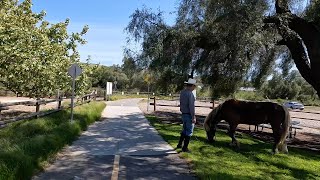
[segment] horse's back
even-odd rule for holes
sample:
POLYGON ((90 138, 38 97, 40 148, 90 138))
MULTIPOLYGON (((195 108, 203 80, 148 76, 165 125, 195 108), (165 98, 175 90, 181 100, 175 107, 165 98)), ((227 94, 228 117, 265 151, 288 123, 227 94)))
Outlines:
POLYGON ((238 119, 239 123, 248 124, 253 124, 270 123, 274 120, 277 119, 282 118, 284 114, 284 110, 282 106, 276 103, 270 102, 265 102, 243 101, 237 100, 231 99, 233 100, 228 100, 224 105, 224 109, 226 109, 231 114, 230 117, 233 116, 234 119, 238 119), (234 118, 234 117, 238 117, 239 118, 234 118))

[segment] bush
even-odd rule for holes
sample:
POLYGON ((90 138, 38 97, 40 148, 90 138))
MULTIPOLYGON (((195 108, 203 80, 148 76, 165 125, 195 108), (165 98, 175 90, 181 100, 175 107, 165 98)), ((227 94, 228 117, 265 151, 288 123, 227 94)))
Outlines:
POLYGON ((250 100, 253 101, 262 101, 266 98, 263 98, 262 94, 261 96, 261 93, 254 91, 240 91, 238 92, 234 95, 236 99, 250 100))
POLYGON ((80 135, 81 131, 87 129, 88 125, 100 119, 101 113, 105 106, 104 103, 93 102, 75 108, 74 115, 74 122, 69 122, 70 114, 69 110, 64 110, 46 117, 12 124, 5 128, 0 130, 0 144, 1 148, 0 153, 0 179, 30 179, 35 172, 41 170, 44 162, 51 158, 67 144, 69 144, 73 141, 80 135))

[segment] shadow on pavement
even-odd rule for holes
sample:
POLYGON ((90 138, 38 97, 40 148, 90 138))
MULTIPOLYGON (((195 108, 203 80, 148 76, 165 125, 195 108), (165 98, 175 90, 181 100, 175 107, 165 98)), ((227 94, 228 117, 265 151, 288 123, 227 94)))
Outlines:
POLYGON ((138 107, 131 107, 109 106, 104 113, 104 118, 100 121, 89 127, 88 130, 81 135, 78 140, 64 150, 59 159, 42 174, 34 179, 76 179, 75 175, 80 179, 110 179, 112 174, 114 159, 115 155, 120 155, 120 160, 119 179, 195 179, 190 170, 189 166, 186 161, 180 158, 171 146, 167 144, 152 126, 148 122, 138 107))

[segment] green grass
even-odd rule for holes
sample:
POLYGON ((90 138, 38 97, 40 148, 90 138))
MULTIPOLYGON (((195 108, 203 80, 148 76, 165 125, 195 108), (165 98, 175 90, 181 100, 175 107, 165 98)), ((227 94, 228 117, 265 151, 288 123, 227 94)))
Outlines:
POLYGON ((148 98, 148 96, 146 95, 141 95, 127 94, 123 95, 119 94, 117 94, 109 96, 109 100, 108 98, 109 101, 114 101, 122 99, 138 98, 148 98))
POLYGON ((74 122, 70 123, 70 110, 64 110, 59 112, 42 118, 20 122, 12 124, 5 128, 0 130, 0 180, 30 179, 35 172, 42 170, 49 160, 55 157, 56 153, 60 150, 67 144, 69 144, 73 141, 80 135, 81 131, 87 129, 88 125, 101 118, 101 113, 105 106, 105 104, 101 102, 91 102, 91 103, 76 107, 74 113, 74 122))
POLYGON ((238 92, 234 94, 235 98, 238 99, 248 100, 255 101, 262 101, 266 99, 260 94, 256 92, 246 91, 238 91, 238 92))
MULTIPOLYGON (((293 148, 289 148, 289 154, 282 154, 272 155, 271 152, 272 145, 255 139, 245 134, 236 138, 240 141, 240 149, 232 148, 228 144, 232 140, 222 131, 218 131, 215 144, 211 145, 206 142, 206 136, 204 130, 199 128, 195 128, 194 134, 191 139, 189 147, 192 153, 181 153, 182 157, 186 158, 190 161, 197 176, 201 179, 269 179, 320 179, 320 155, 310 151, 305 151, 293 148)), ((152 125, 157 129, 160 134, 170 145, 174 147, 177 145, 181 129, 180 125, 164 124, 160 122, 153 116, 147 116, 152 125)))

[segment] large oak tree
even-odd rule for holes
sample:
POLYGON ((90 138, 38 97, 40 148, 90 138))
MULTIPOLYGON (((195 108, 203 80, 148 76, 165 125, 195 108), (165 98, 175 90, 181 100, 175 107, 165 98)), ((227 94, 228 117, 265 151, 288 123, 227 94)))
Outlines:
MULTIPOLYGON (((167 77, 164 82, 181 84, 186 78, 188 73, 201 77, 203 83, 212 86, 213 96, 229 95, 235 91, 243 80, 250 79, 256 87, 260 87, 275 67, 275 60, 281 58, 284 73, 289 72, 291 59, 293 59, 302 76, 319 92, 319 52, 319 32, 315 25, 300 17, 290 12, 288 2, 279 0, 274 2, 267 0, 238 0, 234 1, 224 0, 181 0, 177 12, 176 24, 170 25, 166 24, 161 12, 155 13, 146 8, 136 10, 131 17, 131 21, 126 29, 132 39, 137 42, 141 42, 142 51, 137 59, 141 64, 167 77), (274 4, 277 11, 272 11, 274 4), (283 40, 278 40, 281 35, 283 40), (268 17, 267 14, 275 14, 268 17), (286 45, 288 49, 283 46, 277 45, 286 45)), ((312 12, 318 12, 310 8, 309 19, 317 17, 319 22, 319 15, 312 16, 312 12)), ((314 7, 318 4, 316 0, 310 7, 314 7)))
POLYGON ((320 2, 316 1, 312 2, 311 6, 308 12, 309 14, 309 18, 302 18, 292 13, 289 9, 288 4, 288 0, 276 0, 275 4, 276 10, 276 14, 265 19, 264 22, 268 24, 273 24, 277 28, 280 35, 281 35, 282 39, 278 41, 278 44, 287 46, 291 53, 293 59, 299 71, 302 76, 317 92, 320 97, 320 42, 319 19, 320 2))

